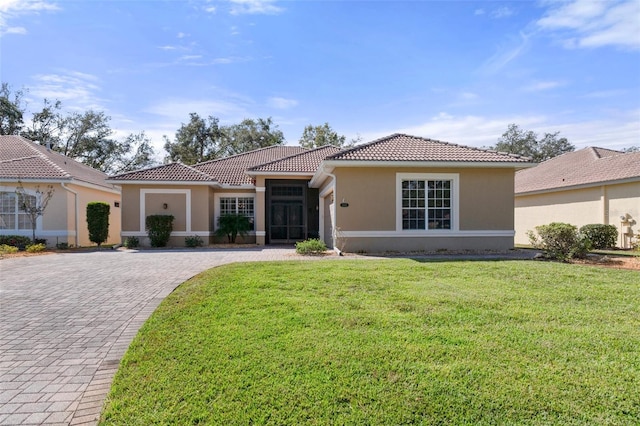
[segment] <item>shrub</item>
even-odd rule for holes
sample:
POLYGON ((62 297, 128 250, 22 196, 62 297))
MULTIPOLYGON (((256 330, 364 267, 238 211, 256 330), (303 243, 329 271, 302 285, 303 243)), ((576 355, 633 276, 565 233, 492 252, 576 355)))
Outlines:
POLYGON ((326 244, 322 241, 318 239, 309 239, 295 244, 297 254, 310 255, 321 254, 327 250, 326 244))
POLYGON ((227 235, 228 243, 235 243, 238 235, 246 236, 251 228, 251 223, 248 217, 241 214, 228 214, 218 217, 218 228, 215 235, 223 237, 227 235))
POLYGON ((19 251, 18 247, 13 246, 5 244, 1 244, 0 247, 0 254, 10 254, 15 253, 19 251))
POLYGON ((589 224, 581 227, 579 232, 587 237, 591 241, 593 249, 606 249, 615 247, 617 240, 618 230, 614 225, 594 224, 589 224))
POLYGON ((26 246, 26 251, 29 253, 35 253, 44 251, 46 249, 46 245, 41 243, 37 243, 39 244, 33 244, 26 246))
POLYGON ((60 242, 56 244, 56 248, 60 250, 66 250, 70 248, 69 244, 66 242, 60 242))
POLYGON ((564 260, 572 258, 584 258, 587 254, 591 246, 589 239, 578 233, 576 226, 565 223, 554 222, 550 224, 535 227, 538 235, 531 231, 527 233, 530 241, 533 246, 544 251, 546 256, 553 259, 564 260))
POLYGON ((146 224, 148 235, 150 239, 152 247, 165 247, 169 241, 173 227, 174 215, 151 215, 146 217, 146 224))
POLYGON ((96 243, 99 248, 101 244, 106 241, 108 237, 110 204, 105 202, 88 202, 86 209, 86 218, 90 241, 96 243))
POLYGON ((37 238, 34 240, 34 244, 42 244, 46 246, 47 242, 47 239, 41 238, 37 238))
POLYGON ((185 246, 188 247, 192 248, 201 247, 205 244, 204 243, 201 237, 196 235, 192 236, 185 237, 185 246))
POLYGON ((137 237, 133 236, 130 236, 126 238, 123 245, 127 248, 135 248, 139 246, 139 240, 137 237))
POLYGON ((24 249, 27 245, 31 244, 31 240, 29 237, 14 235, 6 235, 4 236, 0 236, 0 245, 7 245, 17 247, 20 249, 24 249))

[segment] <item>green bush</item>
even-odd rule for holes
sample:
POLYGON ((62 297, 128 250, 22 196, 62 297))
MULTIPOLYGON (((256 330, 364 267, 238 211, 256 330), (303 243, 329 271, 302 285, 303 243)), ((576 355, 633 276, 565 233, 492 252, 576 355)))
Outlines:
POLYGON ((146 217, 146 226, 152 247, 165 247, 169 241, 173 227, 174 215, 151 215, 146 217))
POLYGON ((216 235, 222 237, 227 236, 228 242, 231 243, 235 243, 238 235, 245 236, 247 235, 251 228, 251 223, 248 217, 241 214, 227 214, 219 217, 218 220, 218 227, 216 231, 216 235))
POLYGON ((13 246, 5 244, 1 244, 0 247, 0 254, 10 254, 15 253, 19 251, 18 247, 13 246))
POLYGON ((30 253, 35 253, 44 251, 46 249, 46 245, 41 243, 37 243, 39 244, 33 244, 26 246, 26 251, 30 253))
POLYGON ((110 204, 105 202, 88 202, 86 209, 86 218, 90 241, 95 243, 100 247, 101 244, 107 240, 109 231, 109 220, 110 204))
POLYGON ((60 242, 56 244, 56 248, 60 250, 66 250, 70 248, 69 244, 66 242, 60 242))
POLYGON ((31 244, 31 239, 25 236, 11 235, 0 236, 0 245, 7 245, 17 247, 20 249, 24 249, 27 245, 31 244))
POLYGON ((322 241, 318 239, 310 239, 300 242, 295 243, 296 251, 299 254, 306 255, 310 255, 321 254, 327 250, 326 244, 322 241))
POLYGON ((544 251, 546 256, 553 259, 561 260, 565 260, 573 258, 585 258, 591 247, 591 243, 587 237, 579 233, 576 226, 565 223, 554 222, 547 225, 536 226, 537 235, 531 231, 527 233, 530 241, 533 246, 544 251))
POLYGON ((192 248, 201 247, 205 244, 204 243, 201 237, 196 235, 192 236, 185 237, 185 246, 188 247, 192 248))
POLYGON ((137 237, 133 236, 130 236, 126 238, 123 245, 127 248, 135 248, 139 246, 139 240, 137 237))
POLYGON ((587 237, 591 241, 593 249, 606 249, 615 247, 617 241, 618 231, 614 225, 594 224, 589 224, 581 227, 579 232, 587 237))

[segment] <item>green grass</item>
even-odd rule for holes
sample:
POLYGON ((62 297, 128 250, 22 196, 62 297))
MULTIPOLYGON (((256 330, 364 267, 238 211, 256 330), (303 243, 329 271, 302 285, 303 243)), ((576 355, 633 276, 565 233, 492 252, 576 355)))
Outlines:
POLYGON ((102 414, 101 424, 216 424, 227 425, 270 424, 394 425, 403 424, 521 424, 530 425, 563 424, 635 425, 640 423, 640 273, 545 262, 424 262, 403 259, 235 264, 210 270, 185 283, 167 298, 143 327, 123 359, 102 414))

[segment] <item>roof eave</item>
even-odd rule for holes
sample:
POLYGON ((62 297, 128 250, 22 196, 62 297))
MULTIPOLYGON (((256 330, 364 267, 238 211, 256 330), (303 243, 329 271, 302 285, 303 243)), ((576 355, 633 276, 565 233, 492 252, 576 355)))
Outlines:
POLYGON ((314 175, 314 172, 303 172, 271 171, 260 171, 250 170, 245 173, 250 176, 280 176, 284 175, 291 176, 308 176, 310 177, 314 175))
POLYGON ((514 162, 502 162, 480 161, 475 162, 461 161, 398 161, 376 160, 325 160, 324 164, 333 168, 338 167, 424 167, 447 168, 451 167, 470 168, 508 168, 521 169, 533 167, 538 163, 514 162))
POLYGON ((172 186, 181 185, 204 186, 219 187, 223 187, 218 182, 210 181, 189 181, 167 180, 158 181, 154 180, 126 180, 112 179, 108 179, 105 181, 117 185, 129 184, 140 185, 174 185, 172 186))
POLYGON ((613 185, 637 182, 640 182, 640 176, 636 177, 615 180, 601 181, 582 184, 564 186, 548 188, 539 189, 527 191, 519 192, 515 192, 515 196, 525 196, 556 192, 566 191, 590 188, 595 187, 601 187, 607 185, 613 185))

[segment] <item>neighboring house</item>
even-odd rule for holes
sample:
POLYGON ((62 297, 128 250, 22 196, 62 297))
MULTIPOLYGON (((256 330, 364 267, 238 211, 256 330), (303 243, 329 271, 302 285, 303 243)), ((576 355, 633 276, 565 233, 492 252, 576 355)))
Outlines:
POLYGON ((513 211, 514 203, 513 190, 515 170, 533 165, 525 158, 400 134, 394 135, 343 151, 331 145, 310 150, 291 146, 274 146, 190 166, 176 163, 113 176, 108 181, 122 186, 123 206, 122 237, 136 236, 146 245, 145 217, 152 214, 170 214, 176 217, 170 245, 184 245, 184 237, 198 235, 209 242, 220 241, 214 237, 218 218, 225 213, 246 214, 254 226, 246 241, 261 244, 289 243, 319 237, 331 246, 350 251, 409 251, 451 249, 508 249, 513 246, 514 226, 513 211))
POLYGON ((89 202, 102 201, 110 204, 109 231, 109 240, 105 243, 115 243, 120 241, 120 189, 112 184, 106 182, 108 175, 50 150, 45 147, 19 136, 0 136, 0 235, 13 235, 32 236, 31 222, 25 213, 19 210, 17 202, 16 188, 20 182, 28 195, 35 196, 37 188, 44 193, 50 184, 55 191, 43 215, 38 219, 36 227, 36 238, 43 238, 47 240, 47 245, 54 247, 59 243, 66 243, 72 246, 87 246, 92 244, 89 239, 86 218, 86 207, 89 202))
POLYGON ((528 244, 527 231, 534 230, 536 226, 556 222, 570 223, 578 227, 588 224, 614 224, 619 230, 618 247, 629 248, 632 235, 638 232, 638 222, 640 218, 640 152, 626 153, 602 148, 588 147, 577 151, 564 154, 546 161, 533 168, 517 172, 515 180, 515 224, 517 244, 528 244))

